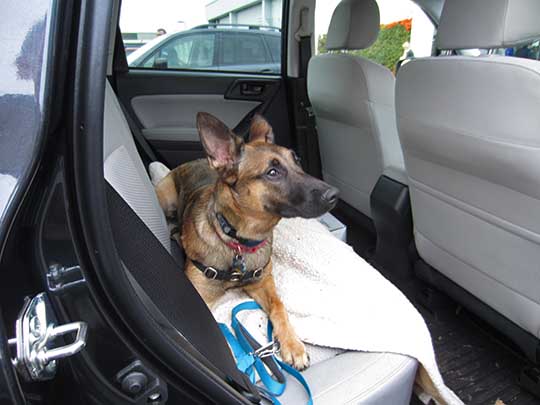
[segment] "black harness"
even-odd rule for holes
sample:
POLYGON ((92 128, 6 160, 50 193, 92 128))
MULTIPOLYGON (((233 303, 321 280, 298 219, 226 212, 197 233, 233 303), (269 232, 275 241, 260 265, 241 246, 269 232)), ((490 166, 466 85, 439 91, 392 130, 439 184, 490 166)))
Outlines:
POLYGON ((236 270, 231 265, 231 268, 227 270, 220 270, 215 268, 211 266, 207 266, 200 262, 193 260, 191 260, 194 265, 208 278, 214 280, 218 280, 236 282, 243 282, 250 281, 261 278, 264 266, 253 270, 243 272, 236 270))
POLYGON ((255 240, 243 238, 237 235, 237 231, 221 213, 216 213, 217 220, 223 233, 233 239, 233 241, 225 242, 229 248, 236 252, 230 268, 226 270, 222 270, 211 266, 207 266, 201 262, 191 259, 191 261, 197 269, 199 269, 208 279, 235 282, 246 282, 258 279, 262 276, 263 270, 266 266, 268 262, 263 266, 252 270, 247 271, 245 260, 243 254, 248 253, 255 253, 258 249, 266 244, 267 240, 255 240))

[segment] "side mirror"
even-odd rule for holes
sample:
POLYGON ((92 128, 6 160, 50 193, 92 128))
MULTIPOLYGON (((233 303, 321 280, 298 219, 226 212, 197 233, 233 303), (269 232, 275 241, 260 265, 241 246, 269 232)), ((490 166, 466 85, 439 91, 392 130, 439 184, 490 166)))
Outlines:
POLYGON ((153 67, 157 69, 167 69, 168 67, 168 59, 165 57, 156 57, 154 61, 153 67))

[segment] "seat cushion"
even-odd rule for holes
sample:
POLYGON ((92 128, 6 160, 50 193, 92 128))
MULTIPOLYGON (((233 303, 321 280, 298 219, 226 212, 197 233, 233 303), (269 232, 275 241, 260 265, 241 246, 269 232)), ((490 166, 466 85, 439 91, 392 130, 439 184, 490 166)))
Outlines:
MULTIPOLYGON (((311 388, 317 404, 359 403, 376 404, 408 404, 416 371, 416 361, 404 356, 380 353, 346 352, 311 367, 303 373, 311 388)), ((175 242, 171 243, 166 221, 136 148, 129 129, 112 88, 106 83, 106 93, 104 127, 104 168, 105 176, 110 183, 116 189, 173 256, 181 268, 184 261, 184 255, 181 248, 175 242)), ((287 390, 280 400, 284 404, 305 403, 305 393, 300 385, 290 378, 287 390)), ((133 279, 134 287, 149 309, 164 326, 168 323, 160 311, 133 279)))
MULTIPOLYGON (((345 352, 323 362, 316 364, 305 370, 302 374, 310 386, 315 404, 320 405, 357 404, 404 405, 409 404, 417 368, 417 361, 407 356, 388 353, 345 352)), ((301 404, 306 402, 306 394, 302 386, 295 379, 288 377, 287 382, 287 388, 285 392, 279 399, 282 404, 301 404)))

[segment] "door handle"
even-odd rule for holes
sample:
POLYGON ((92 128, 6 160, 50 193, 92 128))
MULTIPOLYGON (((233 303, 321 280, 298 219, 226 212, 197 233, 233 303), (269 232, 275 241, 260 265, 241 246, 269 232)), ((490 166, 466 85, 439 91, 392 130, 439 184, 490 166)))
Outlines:
POLYGON ((264 91, 265 85, 260 83, 242 83, 240 87, 240 91, 242 95, 249 96, 257 96, 261 95, 264 91))

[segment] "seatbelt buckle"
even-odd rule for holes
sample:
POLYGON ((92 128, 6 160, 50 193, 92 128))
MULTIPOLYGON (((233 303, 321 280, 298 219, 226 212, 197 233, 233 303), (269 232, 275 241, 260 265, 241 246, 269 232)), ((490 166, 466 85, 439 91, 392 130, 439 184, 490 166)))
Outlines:
POLYGON ((267 357, 273 356, 279 353, 280 351, 280 346, 279 341, 276 340, 272 340, 272 341, 265 345, 255 350, 252 354, 257 357, 261 359, 267 357))

